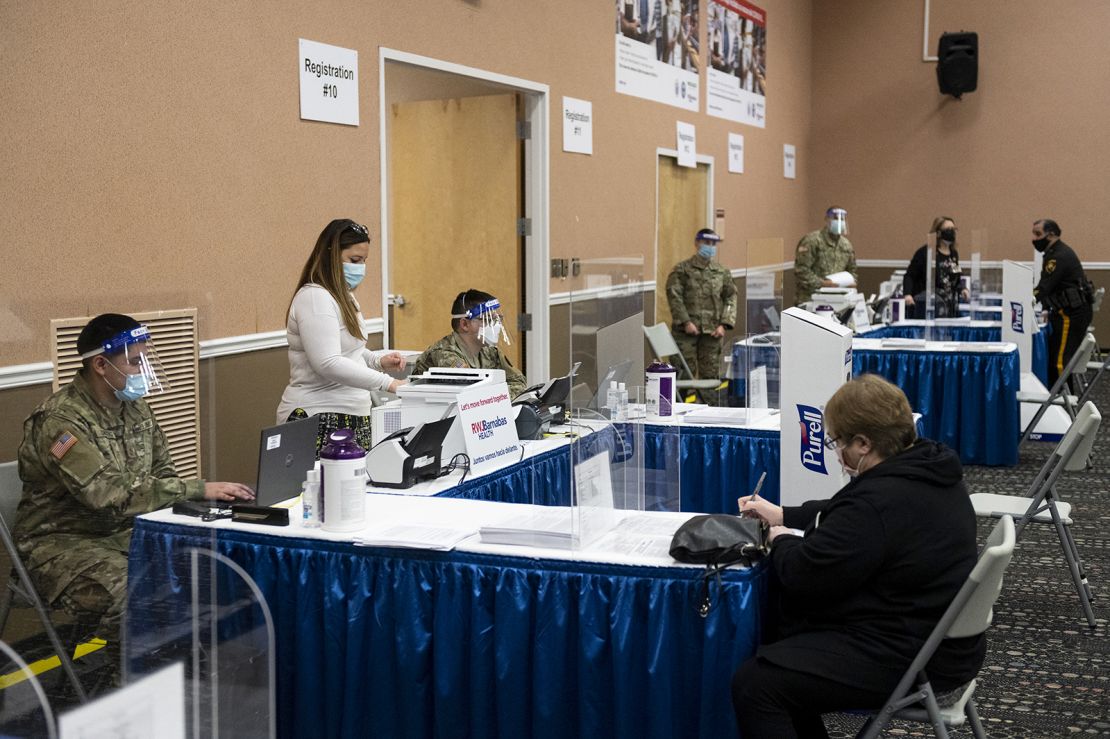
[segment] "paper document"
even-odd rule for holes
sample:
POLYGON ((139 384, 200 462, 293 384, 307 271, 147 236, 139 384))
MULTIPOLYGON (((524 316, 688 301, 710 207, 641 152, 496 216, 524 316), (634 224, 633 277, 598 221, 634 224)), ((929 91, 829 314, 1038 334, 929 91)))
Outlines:
POLYGON ((683 423, 695 425, 743 426, 765 417, 770 414, 767 408, 740 408, 718 407, 707 407, 686 414, 683 418, 683 423))
POLYGON ((368 531, 356 538, 354 544, 364 546, 399 547, 446 551, 452 550, 458 543, 476 533, 474 529, 460 529, 415 525, 396 525, 377 530, 368 531))
POLYGON ((845 271, 828 274, 825 278, 826 279, 833 282, 839 287, 851 287, 855 285, 855 280, 849 272, 845 271))
POLYGON ((633 514, 625 517, 616 528, 616 532, 623 535, 642 534, 671 537, 684 521, 678 521, 670 517, 664 517, 648 515, 639 515, 633 514))
POLYGON ((669 552, 672 536, 634 535, 629 535, 612 532, 602 538, 593 548, 597 550, 625 555, 658 558, 671 558, 669 552))
POLYGON ((567 509, 553 509, 549 511, 534 511, 506 518, 499 525, 483 526, 478 530, 483 543, 541 547, 548 548, 571 548, 573 543, 572 516, 567 509))
POLYGON ((923 339, 903 338, 885 338, 881 340, 881 346, 886 347, 925 348, 927 342, 923 339))

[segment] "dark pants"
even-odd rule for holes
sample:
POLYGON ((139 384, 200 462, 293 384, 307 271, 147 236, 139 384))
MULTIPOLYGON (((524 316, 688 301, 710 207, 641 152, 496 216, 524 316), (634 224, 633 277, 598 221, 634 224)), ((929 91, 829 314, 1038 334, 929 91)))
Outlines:
POLYGON ((820 739, 827 739, 828 735, 821 719, 821 714, 840 710, 878 708, 888 699, 893 686, 882 692, 848 686, 829 678, 812 675, 784 668, 754 656, 744 663, 733 676, 731 688, 733 704, 740 736, 744 739, 790 739, 794 737, 820 739))
POLYGON ((1092 309, 1089 304, 1075 309, 1054 309, 1049 314, 1050 335, 1047 340, 1048 366, 1048 386, 1052 387, 1075 352, 1085 335, 1092 318, 1092 309))

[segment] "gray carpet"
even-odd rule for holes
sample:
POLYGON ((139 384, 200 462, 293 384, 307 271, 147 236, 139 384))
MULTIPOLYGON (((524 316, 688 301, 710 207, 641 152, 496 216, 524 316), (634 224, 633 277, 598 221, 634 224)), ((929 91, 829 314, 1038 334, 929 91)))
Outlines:
MULTIPOLYGON (((1105 377, 1091 398, 1107 417, 1103 422, 1095 444, 1093 468, 1084 472, 1064 473, 1057 487, 1060 498, 1072 504, 1073 534, 1095 596, 1096 630, 1088 628, 1053 526, 1029 524, 1018 543, 988 633, 988 652, 975 698, 987 733, 992 737, 1022 737, 1037 738, 1110 736, 1110 492, 1110 381, 1105 377)), ((1023 495, 1055 444, 1029 442, 1023 449, 1016 468, 965 467, 965 476, 969 491, 1023 495)), ((828 716, 826 721, 831 737, 853 737, 861 722, 850 717, 828 716)), ((887 731, 887 736, 934 736, 928 726, 895 722, 887 731)), ((978 528, 982 542, 995 522, 983 518, 978 528)), ((967 726, 953 732, 952 737, 972 737, 967 726)))

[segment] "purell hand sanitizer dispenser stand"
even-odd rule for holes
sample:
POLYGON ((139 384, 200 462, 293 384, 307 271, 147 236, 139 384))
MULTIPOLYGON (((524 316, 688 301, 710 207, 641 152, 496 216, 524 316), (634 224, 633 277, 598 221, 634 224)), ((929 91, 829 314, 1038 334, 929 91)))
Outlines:
POLYGON ((782 505, 798 505, 806 501, 830 498, 847 482, 834 452, 825 448, 824 442, 828 435, 824 417, 825 404, 838 388, 852 376, 852 330, 834 321, 797 308, 788 308, 781 316, 781 371, 780 406, 781 410, 780 465, 781 478, 780 499, 782 505))

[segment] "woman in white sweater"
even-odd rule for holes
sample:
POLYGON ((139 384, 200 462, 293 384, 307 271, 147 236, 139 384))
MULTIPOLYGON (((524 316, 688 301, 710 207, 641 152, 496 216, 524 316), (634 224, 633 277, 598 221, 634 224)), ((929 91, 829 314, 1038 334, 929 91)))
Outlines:
POLYGON ((366 348, 362 313, 352 292, 362 281, 369 252, 369 235, 366 227, 348 219, 335 219, 323 230, 303 269, 287 315, 287 332, 290 380, 277 411, 277 423, 320 415, 319 448, 330 432, 338 428, 352 429, 359 444, 368 449, 370 445, 370 390, 395 391, 400 382, 382 371, 403 369, 406 361, 401 354, 389 351, 372 351, 366 348))

